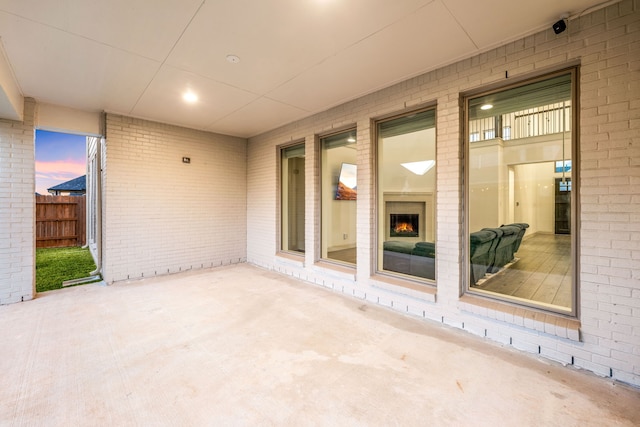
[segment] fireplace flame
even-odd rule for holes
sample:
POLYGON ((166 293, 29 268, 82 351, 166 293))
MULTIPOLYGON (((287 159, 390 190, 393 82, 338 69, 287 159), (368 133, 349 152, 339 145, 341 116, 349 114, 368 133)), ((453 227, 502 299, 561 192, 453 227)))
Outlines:
POLYGON ((412 232, 414 231, 412 225, 409 223, 403 222, 398 224, 397 224, 394 230, 396 233, 405 232, 412 232))

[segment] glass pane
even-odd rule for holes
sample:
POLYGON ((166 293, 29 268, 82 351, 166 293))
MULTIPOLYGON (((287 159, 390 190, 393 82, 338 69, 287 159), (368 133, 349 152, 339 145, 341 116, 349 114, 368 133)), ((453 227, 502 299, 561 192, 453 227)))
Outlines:
POLYGON ((572 114, 572 74, 568 73, 538 82, 468 100, 468 164, 469 276, 471 289, 531 305, 562 312, 572 312, 574 296, 572 269, 572 198, 571 194, 572 114))
POLYGON ((281 244, 282 250, 291 251, 304 252, 305 248, 305 149, 304 144, 294 146, 283 149, 281 153, 281 198, 282 202, 281 213, 282 234, 281 244))
POLYGON ((377 153, 378 203, 378 249, 377 270, 431 280, 435 280, 435 206, 434 208, 436 182, 435 161, 435 111, 430 110, 378 123, 378 149, 377 153))
POLYGON ((321 138, 321 206, 322 210, 321 219, 321 258, 351 264, 356 264, 356 208, 357 188, 356 145, 355 130, 351 130, 342 133, 321 138))

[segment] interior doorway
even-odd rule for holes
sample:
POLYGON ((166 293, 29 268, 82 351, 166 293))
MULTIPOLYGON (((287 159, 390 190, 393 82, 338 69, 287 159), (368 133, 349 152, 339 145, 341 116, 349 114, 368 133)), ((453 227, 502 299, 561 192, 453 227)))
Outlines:
POLYGON ((555 234, 571 234, 571 178, 564 177, 555 179, 555 234))

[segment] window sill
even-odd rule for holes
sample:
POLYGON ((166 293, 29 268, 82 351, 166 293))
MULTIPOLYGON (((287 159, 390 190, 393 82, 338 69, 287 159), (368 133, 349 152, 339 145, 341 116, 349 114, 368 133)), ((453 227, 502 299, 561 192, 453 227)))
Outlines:
POLYGON ((373 281, 372 286, 398 294, 401 294, 432 303, 436 302, 436 287, 426 283, 420 283, 384 275, 376 274, 371 277, 372 281, 373 281))
POLYGON ((304 263, 305 259, 304 254, 300 253, 300 254, 289 252, 276 252, 276 258, 278 262, 282 262, 288 264, 293 264, 299 267, 304 267, 304 263))
POLYGON ((500 321, 543 333, 574 341, 580 341, 580 322, 576 319, 571 319, 558 314, 546 313, 525 307, 512 305, 504 302, 486 299, 472 295, 462 295, 459 301, 461 310, 477 315, 500 321))
POLYGON ((329 271, 332 273, 338 273, 337 276, 340 277, 344 276, 343 278, 353 281, 357 280, 356 279, 356 266, 348 266, 334 263, 326 261, 321 260, 314 263, 314 267, 323 269, 325 271, 329 271))

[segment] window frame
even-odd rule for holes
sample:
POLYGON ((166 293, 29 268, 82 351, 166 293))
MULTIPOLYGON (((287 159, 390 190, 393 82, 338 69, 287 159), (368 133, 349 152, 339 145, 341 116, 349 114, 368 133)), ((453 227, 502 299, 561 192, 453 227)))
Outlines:
POLYGON ((355 140, 352 144, 356 150, 356 159, 354 163, 358 168, 358 157, 357 153, 359 141, 357 125, 355 123, 333 129, 329 132, 321 133, 315 135, 315 152, 317 176, 316 191, 317 199, 317 228, 315 229, 316 237, 316 244, 314 260, 329 265, 344 267, 348 269, 357 269, 357 242, 358 238, 357 233, 357 225, 358 221, 357 214, 357 200, 355 200, 356 204, 355 225, 354 229, 356 246, 356 259, 355 263, 348 262, 323 256, 323 246, 325 242, 323 240, 324 226, 323 209, 323 198, 324 194, 323 179, 324 166, 323 159, 324 140, 340 134, 349 133, 353 133, 355 140))
POLYGON ((384 211, 379 208, 381 202, 380 197, 380 180, 379 159, 380 153, 379 136, 379 124, 410 116, 428 111, 433 111, 434 117, 435 140, 434 155, 435 164, 434 169, 436 174, 434 186, 434 190, 432 194, 433 210, 433 221, 434 225, 433 236, 437 251, 437 225, 438 210, 437 206, 438 178, 437 172, 438 168, 437 158, 438 150, 438 139, 437 128, 438 111, 436 102, 432 102, 409 110, 405 110, 371 119, 372 152, 373 156, 372 163, 373 169, 373 175, 372 196, 374 213, 373 242, 373 252, 372 274, 399 280, 407 283, 411 282, 431 288, 435 288, 438 274, 437 264, 437 252, 434 260, 435 278, 431 279, 396 272, 380 268, 380 231, 379 227, 384 215, 384 211))
POLYGON ((461 93, 461 139, 463 160, 461 166, 463 201, 462 212, 463 216, 462 227, 462 272, 461 295, 466 294, 524 308, 537 310, 571 318, 579 318, 580 284, 580 259, 579 255, 580 229, 580 199, 579 195, 580 181, 580 145, 579 125, 580 105, 579 87, 580 69, 579 64, 546 73, 522 78, 509 84, 497 86, 461 93), (537 303, 533 300, 504 295, 494 292, 471 288, 470 280, 470 209, 470 147, 472 143, 469 134, 469 101, 479 97, 493 94, 543 81, 566 74, 571 74, 571 101, 572 111, 570 124, 571 134, 572 187, 571 196, 571 299, 571 307, 567 310, 554 309, 550 304, 537 303))
MULTIPOLYGON (((277 222, 277 235, 276 233, 277 243, 276 248, 278 253, 296 256, 304 258, 305 255, 307 243, 305 237, 305 251, 303 252, 286 249, 283 248, 283 233, 285 225, 283 219, 283 202, 284 198, 283 189, 283 155, 286 150, 298 146, 302 146, 305 151, 305 156, 307 151, 307 145, 305 139, 300 139, 276 147, 277 165, 277 222)), ((304 214, 305 216, 304 220, 305 228, 304 232, 306 237, 307 218, 306 217, 306 201, 305 203, 304 214)), ((307 166, 305 158, 305 201, 307 196, 306 193, 306 172, 307 166)))

